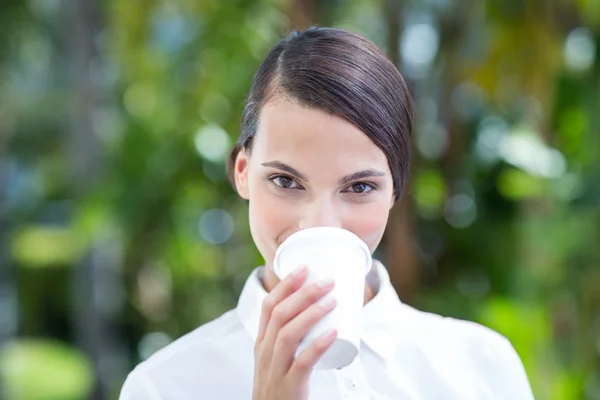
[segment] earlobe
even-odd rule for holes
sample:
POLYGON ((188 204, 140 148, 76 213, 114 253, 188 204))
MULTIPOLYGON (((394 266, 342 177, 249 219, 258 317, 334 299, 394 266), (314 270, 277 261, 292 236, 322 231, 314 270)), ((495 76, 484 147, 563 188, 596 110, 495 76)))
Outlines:
POLYGON ((248 182, 248 173, 249 159, 247 154, 245 150, 241 149, 238 153, 234 166, 234 178, 237 191, 240 196, 241 197, 246 200, 249 200, 248 182))

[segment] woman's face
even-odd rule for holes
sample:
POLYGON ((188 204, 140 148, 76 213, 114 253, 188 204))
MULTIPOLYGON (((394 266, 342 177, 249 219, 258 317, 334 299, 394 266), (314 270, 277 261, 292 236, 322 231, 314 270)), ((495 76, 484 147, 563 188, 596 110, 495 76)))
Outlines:
POLYGON ((277 248, 287 237, 300 230, 317 226, 338 227, 351 231, 363 240, 373 252, 380 242, 388 219, 389 211, 394 202, 393 181, 386 156, 363 132, 348 122, 319 110, 308 108, 280 97, 276 97, 263 106, 260 116, 259 128, 253 143, 251 154, 241 151, 236 159, 234 175, 237 189, 242 198, 249 200, 249 217, 252 236, 268 267, 271 267, 277 248))

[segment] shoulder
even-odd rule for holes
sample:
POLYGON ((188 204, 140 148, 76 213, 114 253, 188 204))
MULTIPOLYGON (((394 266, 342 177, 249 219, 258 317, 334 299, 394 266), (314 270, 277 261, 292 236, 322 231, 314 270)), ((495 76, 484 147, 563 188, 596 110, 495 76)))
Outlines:
POLYGON ((245 331, 241 323, 234 310, 231 310, 217 318, 197 328, 191 332, 181 337, 157 352, 137 367, 147 372, 151 372, 162 367, 173 363, 177 364, 192 359, 196 362, 203 360, 204 357, 197 358, 196 356, 203 356, 205 351, 213 351, 226 350, 231 343, 244 337, 245 331))
POLYGON ((472 362, 486 363, 486 361, 497 362, 496 353, 515 353, 512 361, 520 363, 520 359, 516 354, 510 341, 503 335, 485 326, 475 322, 447 317, 412 309, 412 320, 415 327, 415 339, 423 344, 434 347, 439 354, 456 354, 469 357, 472 362))
POLYGON ((187 398, 186 393, 194 393, 201 389, 204 393, 223 389, 232 378, 251 381, 253 369, 253 344, 250 335, 245 331, 234 309, 198 328, 173 342, 138 365, 128 376, 121 393, 121 400, 154 399, 168 398, 167 394, 176 392, 181 399, 187 398), (136 392, 144 393, 140 398, 135 396, 136 392), (225 377, 223 371, 228 371, 225 377))
POLYGON ((494 393, 505 393, 506 398, 533 399, 528 379, 521 360, 510 341, 506 337, 495 331, 478 323, 433 314, 412 309, 412 316, 418 338, 421 348, 431 349, 435 358, 451 369, 457 369, 477 378, 486 387, 494 393))
POLYGON ((438 342, 452 343, 456 345, 475 346, 510 346, 508 339, 501 334, 485 326, 475 322, 442 316, 437 314, 412 309, 412 316, 419 327, 418 331, 420 335, 424 335, 429 338, 435 337, 438 342))

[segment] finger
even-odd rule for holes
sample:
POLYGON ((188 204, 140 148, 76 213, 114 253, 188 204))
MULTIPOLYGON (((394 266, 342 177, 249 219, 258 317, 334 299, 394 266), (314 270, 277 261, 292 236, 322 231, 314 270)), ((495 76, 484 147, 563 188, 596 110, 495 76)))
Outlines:
POLYGON ((304 382, 309 378, 315 365, 323 355, 331 346, 337 338, 337 331, 332 329, 322 335, 318 338, 305 350, 295 359, 289 371, 288 376, 292 381, 297 383, 304 382))
POLYGON ((263 301, 261 314, 259 324, 259 328, 256 343, 259 344, 263 340, 271 314, 275 306, 282 300, 300 288, 308 276, 306 266, 301 266, 282 280, 267 296, 263 301))
MULTIPOLYGON (((308 285, 306 285, 283 300, 273 309, 265 334, 264 339, 265 346, 263 347, 261 357, 271 360, 271 354, 273 353, 276 340, 282 327, 320 299, 333 289, 334 285, 333 280, 324 280, 308 285)), ((294 343, 294 333, 289 333, 289 337, 285 337, 286 341, 287 349, 278 355, 283 363, 291 361, 298 344, 299 340, 294 343)))
POLYGON ((334 309, 337 303, 332 297, 324 297, 323 298, 303 311, 281 328, 277 336, 273 350, 274 355, 272 358, 272 362, 274 370, 279 370, 288 371, 294 361, 294 357, 298 347, 303 339, 315 325, 334 309))
POLYGON ((276 305, 273 309, 265 331, 264 341, 272 346, 274 343, 280 329, 287 323, 294 318, 304 310, 324 296, 333 289, 334 283, 330 280, 326 280, 313 283, 305 286, 291 294, 276 305))

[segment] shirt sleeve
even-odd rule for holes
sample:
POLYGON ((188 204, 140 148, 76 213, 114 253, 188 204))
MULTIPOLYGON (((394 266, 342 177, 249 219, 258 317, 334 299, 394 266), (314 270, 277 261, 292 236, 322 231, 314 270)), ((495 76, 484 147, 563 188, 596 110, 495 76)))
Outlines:
POLYGON ((497 399, 516 400, 534 400, 534 396, 524 367, 519 356, 508 339, 502 337, 494 342, 494 350, 493 348, 494 357, 497 361, 497 370, 495 387, 500 389, 498 395, 497 399))
POLYGON ((151 381, 144 372, 138 369, 134 369, 128 376, 120 392, 119 400, 162 400, 155 388, 151 381))

